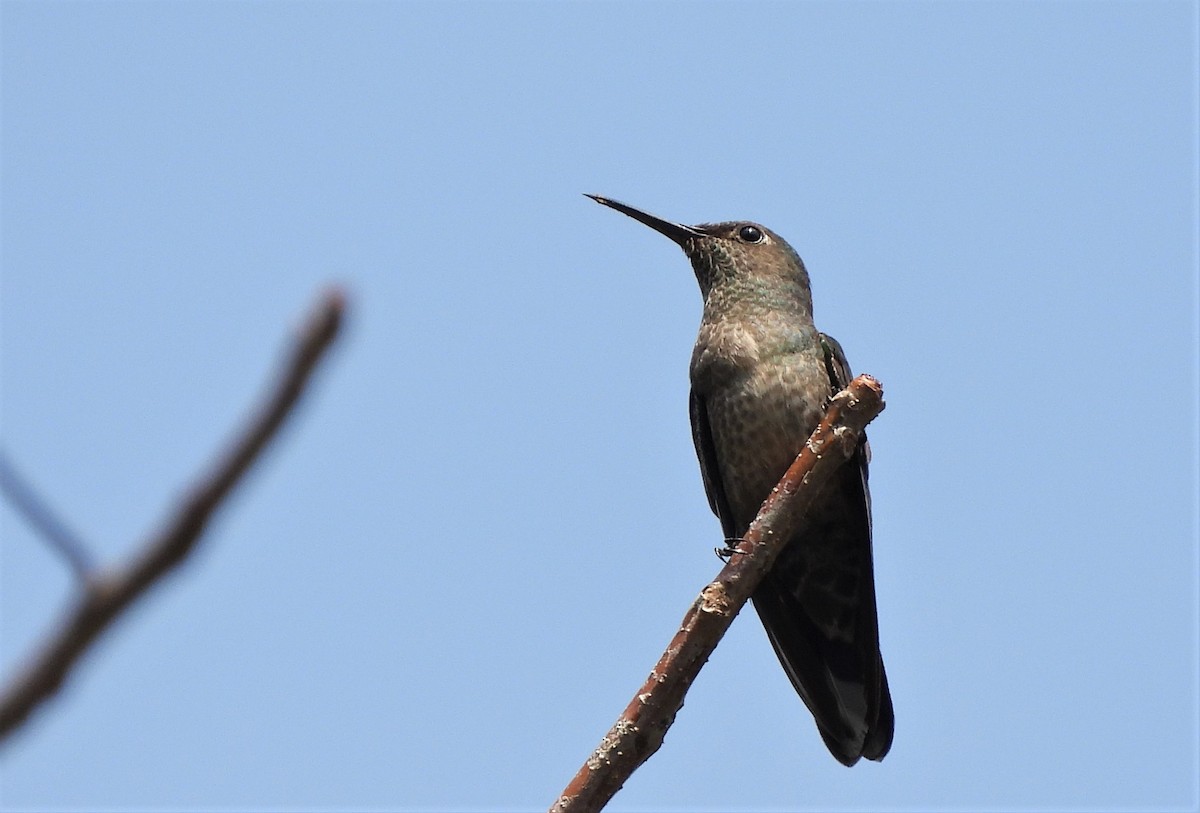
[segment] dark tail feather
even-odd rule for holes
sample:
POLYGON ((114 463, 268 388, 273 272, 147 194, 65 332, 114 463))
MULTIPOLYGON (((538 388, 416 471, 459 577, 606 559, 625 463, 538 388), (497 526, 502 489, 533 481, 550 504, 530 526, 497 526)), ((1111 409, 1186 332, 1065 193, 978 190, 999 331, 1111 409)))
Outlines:
POLYGON ((795 688, 813 715, 820 733, 832 755, 847 767, 854 764, 862 757, 879 761, 889 751, 894 731, 893 710, 876 636, 865 630, 867 640, 838 641, 821 632, 792 595, 769 574, 754 595, 753 601, 779 659, 795 688))
POLYGON ((882 660, 880 658, 879 669, 880 682, 879 699, 879 709, 876 724, 869 733, 863 748, 863 756, 870 760, 881 761, 891 748, 894 732, 894 714, 890 692, 882 660))

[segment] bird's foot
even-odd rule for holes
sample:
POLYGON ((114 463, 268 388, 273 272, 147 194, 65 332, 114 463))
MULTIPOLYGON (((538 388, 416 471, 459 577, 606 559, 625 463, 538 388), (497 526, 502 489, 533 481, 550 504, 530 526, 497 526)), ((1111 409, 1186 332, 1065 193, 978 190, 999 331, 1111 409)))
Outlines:
POLYGON ((714 552, 722 561, 727 563, 735 554, 747 554, 748 552, 736 546, 743 540, 739 539, 725 539, 725 546, 718 548, 714 548, 714 552))

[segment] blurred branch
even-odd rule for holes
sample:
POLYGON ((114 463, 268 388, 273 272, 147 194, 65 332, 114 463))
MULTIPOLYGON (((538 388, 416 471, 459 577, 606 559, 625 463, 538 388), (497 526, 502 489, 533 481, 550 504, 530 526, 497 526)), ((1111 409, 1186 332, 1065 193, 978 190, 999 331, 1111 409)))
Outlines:
MULTIPOLYGON (((123 567, 99 571, 87 568, 82 573, 80 594, 56 631, 0 694, 0 741, 13 732, 39 704, 59 690, 70 671, 97 636, 152 585, 192 553, 211 516, 282 425, 301 396, 315 367, 337 335, 345 309, 344 295, 335 290, 325 294, 301 330, 274 387, 230 449, 218 459, 211 471, 193 486, 164 529, 144 543, 123 567)), ((49 526, 37 519, 54 515, 35 511, 34 525, 70 559, 77 572, 86 560, 65 551, 53 520, 49 526)), ((42 506, 36 498, 16 503, 28 517, 27 506, 42 506)), ((69 550, 76 551, 73 537, 67 535, 69 550)))
POLYGON ((84 580, 92 568, 90 556, 81 540, 60 520, 52 509, 40 498, 36 492, 21 476, 4 451, 0 449, 0 490, 33 527, 67 562, 77 579, 84 580))
POLYGON ((854 452, 864 427, 884 409, 881 384, 868 375, 860 375, 834 397, 823 419, 769 498, 717 578, 704 588, 685 615, 679 629, 642 687, 551 808, 551 813, 593 813, 602 809, 642 763, 659 749, 689 687, 744 604, 772 566, 786 540, 791 538, 828 477, 854 452))

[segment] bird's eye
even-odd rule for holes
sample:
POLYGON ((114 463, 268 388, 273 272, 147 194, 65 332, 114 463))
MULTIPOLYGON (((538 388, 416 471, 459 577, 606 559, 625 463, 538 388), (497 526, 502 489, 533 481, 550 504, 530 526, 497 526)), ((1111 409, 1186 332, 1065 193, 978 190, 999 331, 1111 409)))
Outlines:
POLYGON ((738 235, 741 240, 748 243, 761 243, 764 239, 764 234, 760 229, 752 225, 746 225, 739 228, 738 235))

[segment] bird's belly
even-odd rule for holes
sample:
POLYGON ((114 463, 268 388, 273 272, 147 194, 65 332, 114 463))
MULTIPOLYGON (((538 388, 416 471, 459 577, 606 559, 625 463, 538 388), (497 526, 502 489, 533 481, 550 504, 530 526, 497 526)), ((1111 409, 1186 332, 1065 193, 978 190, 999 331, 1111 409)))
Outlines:
POLYGON ((711 432, 722 481, 738 534, 742 534, 757 514, 763 502, 794 460, 823 414, 824 403, 830 394, 829 379, 823 367, 815 364, 790 363, 775 365, 763 365, 705 395, 711 432))

